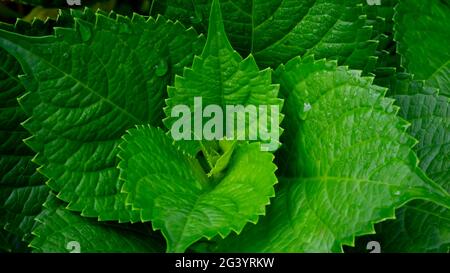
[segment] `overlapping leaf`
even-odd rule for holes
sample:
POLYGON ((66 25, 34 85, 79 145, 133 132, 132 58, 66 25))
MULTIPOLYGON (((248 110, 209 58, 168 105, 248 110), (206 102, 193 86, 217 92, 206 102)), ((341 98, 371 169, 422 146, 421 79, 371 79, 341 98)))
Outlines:
POLYGON ((20 100, 30 118, 24 125, 34 136, 26 142, 38 154, 34 160, 41 166, 40 171, 50 179, 48 183, 62 200, 69 202, 68 208, 81 211, 82 215, 97 217, 102 220, 137 221, 139 216, 125 207, 124 195, 119 192, 121 187, 116 166, 117 146, 124 131, 136 124, 160 124, 166 84, 170 83, 175 73, 191 62, 193 55, 201 49, 203 42, 192 29, 187 31, 181 24, 167 21, 162 17, 146 19, 136 14, 132 20, 119 16, 114 19, 98 13, 93 16, 95 23, 75 17, 75 28, 56 28, 54 36, 28 37, 0 30, 0 45, 17 58, 24 68, 27 75, 23 82, 29 93, 20 100))
POLYGON ((394 217, 394 209, 413 199, 419 198, 436 201, 449 207, 450 199, 445 191, 427 178, 417 166, 417 158, 410 148, 416 143, 405 131, 407 123, 396 116, 398 108, 392 105, 394 101, 384 97, 384 89, 371 84, 373 79, 361 77, 357 71, 348 70, 331 62, 296 58, 277 70, 276 75, 286 100, 285 147, 279 153, 281 173, 289 177, 280 181, 280 187, 267 214, 256 226, 250 227, 239 236, 220 242, 219 251, 296 252, 341 252, 343 245, 353 245, 355 236, 374 232, 373 224, 394 217))
MULTIPOLYGON (((314 55, 319 58, 331 58, 338 59, 340 63, 347 64, 355 68, 371 70, 376 60, 373 56, 378 43, 371 39, 371 27, 367 24, 362 5, 367 5, 366 1, 356 0, 310 0, 306 1, 294 0, 241 0, 237 1, 221 1, 226 29, 232 44, 241 54, 253 53, 259 65, 265 67, 270 66, 274 67, 291 59, 296 56, 314 55)), ((176 18, 189 25, 193 25, 206 34, 208 14, 211 0, 186 1, 182 0, 168 0, 165 14, 172 18, 176 18)))
POLYGON ((396 104, 401 107, 399 115, 412 123, 409 133, 419 141, 415 149, 420 160, 420 167, 435 181, 444 187, 449 190, 450 173, 450 98, 439 95, 436 89, 424 87, 422 82, 411 81, 407 79, 398 80, 395 89, 391 93, 396 100, 396 104))
MULTIPOLYGON (((450 106, 448 97, 438 95, 436 89, 424 87, 422 82, 412 81, 408 75, 398 75, 395 79, 396 84, 392 86, 391 92, 396 99, 396 104, 401 107, 399 115, 412 122, 409 133, 420 141, 415 148, 420 160, 420 167, 434 180, 450 192, 450 106)), ((377 234, 376 238, 382 245, 382 250, 386 252, 448 252, 450 245, 450 210, 446 208, 425 201, 415 201, 398 210, 396 214, 397 220, 388 221, 377 226, 377 234)))
POLYGON ((140 212, 142 221, 152 221, 154 229, 161 229, 166 239, 168 252, 183 252, 190 245, 203 237, 211 238, 218 234, 225 238, 231 231, 239 233, 247 222, 256 222, 259 215, 263 215, 269 200, 274 194, 273 186, 277 180, 274 174, 276 167, 272 162, 273 158, 272 154, 260 151, 261 147, 258 143, 237 145, 232 154, 227 168, 222 172, 220 177, 213 179, 207 177, 198 160, 183 152, 183 147, 173 144, 171 138, 165 135, 163 131, 149 127, 140 127, 129 132, 122 147, 123 151, 120 155, 123 160, 119 166, 122 170, 121 174, 124 181, 123 191, 129 193, 127 200, 134 208, 140 212))
MULTIPOLYGON (((340 252, 343 245, 353 245, 354 237, 375 232, 373 224, 394 217, 395 209, 397 219, 377 224, 376 230, 383 252, 450 252, 449 180, 450 166, 449 53, 446 46, 450 40, 447 24, 450 8, 448 0, 382 0, 380 6, 370 6, 366 0, 255 0, 221 1, 227 30, 232 44, 240 53, 252 55, 243 60, 228 42, 220 16, 218 0, 152 1, 151 13, 160 11, 204 32, 209 21, 209 39, 200 57, 196 57, 205 43, 194 32, 161 17, 148 20, 136 15, 131 20, 114 14, 77 10, 61 12, 54 35, 48 36, 54 23, 35 21, 32 27, 20 20, 14 27, 0 27, 0 45, 19 59, 26 73, 20 84, 17 76, 22 70, 12 57, 0 49, 0 138, 0 223, 9 233, 0 231, 0 251, 28 251, 20 239, 28 241, 34 218, 48 192, 30 160, 33 154, 20 140, 28 135, 18 124, 28 116, 25 126, 34 136, 26 142, 38 154, 34 160, 49 179, 48 183, 69 208, 103 220, 152 221, 153 228, 163 231, 169 252, 181 252, 202 238, 217 239, 206 244, 220 242, 215 251, 340 252), (204 106, 214 104, 224 109, 226 104, 257 105, 282 105, 276 85, 272 84, 270 68, 259 72, 258 66, 273 67, 286 62, 277 70, 276 81, 282 85, 282 97, 286 98, 284 147, 276 154, 282 181, 272 205, 260 223, 244 227, 248 221, 255 224, 274 194, 273 185, 276 181, 272 154, 260 152, 260 145, 231 141, 174 142, 161 130, 148 125, 130 129, 135 124, 161 125, 166 86, 172 84, 174 74, 183 72, 169 89, 165 125, 170 129, 173 122, 170 111, 182 103, 194 111, 193 98, 202 97, 204 106), (400 109, 384 96, 385 90, 373 85, 373 79, 361 77, 361 72, 346 69, 342 64, 376 75, 375 83, 387 87, 400 109), (403 66, 418 82, 400 73, 399 55, 403 66), (26 113, 20 111, 16 99, 24 94, 24 86, 28 92, 20 101, 26 113), (398 2, 395 17, 395 42, 393 38, 393 6, 398 2), (121 135, 127 131, 125 142, 119 146, 121 135), (120 172, 116 169, 120 147, 120 172), (207 19, 212 1, 214 10, 207 19)), ((67 210, 64 203, 51 196, 40 216, 32 244, 38 252, 69 252, 68 242, 80 243, 81 252, 150 252, 162 250, 146 226, 140 232, 128 224, 99 223, 67 210)), ((30 1, 20 1, 49 6, 67 6, 67 1, 30 1)))
POLYGON ((373 36, 371 38, 378 41, 378 46, 376 51, 377 61, 376 67, 373 72, 376 76, 374 80, 375 84, 385 87, 389 86, 391 78, 394 77, 397 72, 404 71, 400 66, 400 57, 397 53, 397 45, 393 38, 394 34, 394 8, 397 4, 399 0, 386 0, 380 1, 380 5, 369 5, 365 6, 365 12, 367 15, 369 24, 373 26, 373 36))
POLYGON ((427 86, 431 87, 438 88, 441 95, 450 96, 450 52, 447 45, 450 44, 450 34, 447 23, 450 19, 450 8, 449 1, 445 0, 433 0, 429 1, 413 0, 400 0, 396 10, 396 14, 394 18, 395 24, 395 39, 398 43, 398 51, 402 56, 402 65, 407 69, 408 73, 414 74, 415 80, 424 80, 427 86))
POLYGON ((51 195, 45 204, 45 208, 37 218, 37 220, 40 224, 33 232, 36 236, 30 244, 35 249, 34 252, 57 253, 68 253, 74 251, 81 253, 105 253, 109 252, 140 253, 159 252, 163 249, 155 240, 150 237, 151 231, 147 230, 134 229, 125 225, 119 227, 97 222, 95 219, 90 219, 81 217, 76 213, 68 211, 54 195, 51 195))
MULTIPOLYGON (((183 77, 176 77, 174 86, 168 88, 169 97, 165 111, 168 118, 166 124, 170 129, 175 119, 171 117, 172 110, 178 105, 188 105, 192 112, 204 109, 195 109, 194 98, 201 98, 203 105, 218 105, 225 114, 227 105, 258 106, 263 105, 268 107, 268 126, 270 127, 275 116, 280 123, 282 116, 270 111, 270 106, 278 106, 281 113, 282 101, 278 97, 279 86, 272 84, 271 69, 260 71, 252 55, 248 56, 245 60, 232 48, 225 32, 219 7, 212 11, 209 28, 208 40, 200 57, 195 57, 192 67, 184 70, 183 77)), ((279 144, 277 138, 273 144, 275 151, 279 144)), ((278 123, 276 128, 269 128, 271 130, 278 130, 278 123)), ((223 130, 225 135, 227 131, 223 130)))
MULTIPOLYGON (((167 241, 169 252, 183 252, 189 246, 203 237, 210 238, 218 234, 225 238, 231 231, 239 233, 247 222, 256 222, 259 215, 263 215, 270 198, 274 196, 273 186, 277 180, 274 174, 276 167, 272 162, 273 154, 262 152, 260 143, 247 144, 219 139, 212 141, 201 141, 202 153, 195 157, 199 151, 190 149, 194 146, 187 141, 172 144, 173 140, 161 131, 150 127, 140 127, 126 135, 120 156, 123 160, 119 166, 124 181, 123 191, 128 193, 127 203, 140 212, 142 221, 152 221, 154 228, 161 229, 167 241), (202 158, 210 165, 204 169, 202 158)), ((273 104, 280 106, 282 101, 277 98, 278 86, 271 84, 271 70, 259 71, 252 56, 244 60, 234 51, 226 38, 218 1, 214 1, 211 12, 208 40, 201 56, 195 58, 192 69, 186 69, 182 77, 176 77, 175 86, 169 89, 168 110, 180 104, 192 106, 194 97, 202 97, 205 105, 215 104, 225 109, 225 105, 250 105, 273 104)), ((279 130, 278 122, 273 130, 279 130)), ((193 140, 189 142, 199 143, 193 140)))
MULTIPOLYGON (((390 91, 401 108, 400 115, 412 123, 410 131, 411 135, 418 139, 419 143, 416 148, 422 169, 434 180, 448 190, 450 153, 449 109, 448 90, 449 56, 445 46, 450 37, 444 22, 448 16, 449 12, 448 2, 444 1, 396 1, 401 3, 396 7, 395 24, 395 38, 398 42, 398 50, 402 58, 402 64, 409 72, 415 74, 414 79, 425 80, 425 88, 421 82, 412 82, 409 75, 391 75, 378 82, 390 87, 390 91), (429 87, 440 88, 440 96, 437 91, 429 87)), ((378 226, 376 239, 381 241, 383 251, 390 252, 449 252, 450 236, 450 225, 449 210, 428 202, 415 201, 397 211, 397 220, 389 221, 378 226)))
POLYGON ((27 4, 35 6, 54 7, 59 7, 61 8, 75 6, 76 8, 78 2, 83 5, 90 5, 97 2, 103 2, 108 0, 82 0, 78 1, 70 0, 12 0, 16 2, 27 4))
MULTIPOLYGON (((19 124, 26 120, 26 114, 20 109, 17 98, 25 94, 25 90, 18 77, 22 72, 18 62, 4 50, 0 48, 0 124, 1 128, 0 135, 1 142, 0 147, 0 231, 6 238, 2 248, 8 251, 17 251, 17 246, 26 252, 26 244, 20 241, 29 242, 34 223, 34 218, 41 210, 41 206, 47 197, 49 190, 44 184, 45 179, 36 172, 37 165, 31 162, 34 153, 21 141, 29 136, 28 132, 19 124)), ((36 21, 31 24, 18 20, 15 26, 5 25, 0 25, 0 29, 15 31, 22 34, 39 35, 45 34, 49 26, 56 22, 49 22, 36 21)))

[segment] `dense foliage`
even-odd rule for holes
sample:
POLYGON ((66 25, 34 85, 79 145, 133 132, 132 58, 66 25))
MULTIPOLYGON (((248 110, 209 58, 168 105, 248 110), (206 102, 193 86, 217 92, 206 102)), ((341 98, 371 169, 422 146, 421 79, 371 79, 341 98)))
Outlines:
POLYGON ((450 2, 446 0, 243 0, 231 1, 205 0, 115 1, 82 1, 84 7, 68 6, 66 1, 24 1, 0 5, 0 18, 12 23, 0 23, 0 250, 7 252, 71 252, 74 241, 85 252, 366 252, 367 241, 378 241, 383 252, 450 252, 450 58, 449 43, 450 2), (248 141, 224 139, 212 140, 174 141, 169 132, 173 122, 170 111, 181 103, 194 110, 194 99, 202 96, 204 105, 278 105, 282 110, 277 124, 270 126, 281 133, 278 151, 262 151, 263 139, 248 141))

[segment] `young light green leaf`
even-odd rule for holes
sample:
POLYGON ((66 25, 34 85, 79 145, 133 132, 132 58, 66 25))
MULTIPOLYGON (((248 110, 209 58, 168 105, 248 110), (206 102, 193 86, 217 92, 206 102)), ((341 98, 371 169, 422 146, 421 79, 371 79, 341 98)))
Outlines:
POLYGON ((90 219, 81 217, 76 213, 68 211, 54 195, 51 195, 45 204, 45 208, 42 212, 36 219, 39 223, 37 227, 33 232, 35 236, 30 245, 34 248, 34 252, 55 253, 106 253, 111 252, 115 253, 119 252, 128 253, 146 253, 159 252, 163 249, 159 244, 150 237, 151 231, 149 227, 147 231, 139 231, 129 228, 123 225, 119 227, 97 222, 95 219, 90 219))
POLYGON ((427 86, 438 88, 441 95, 450 96, 450 52, 447 47, 450 43, 450 33, 448 30, 448 23, 450 19, 450 6, 448 1, 432 0, 428 1, 414 0, 400 0, 396 8, 396 14, 394 18, 395 24, 395 39, 398 43, 398 51, 402 56, 402 65, 407 69, 408 73, 413 74, 416 80, 424 80, 427 86))
POLYGON ((416 143, 405 131, 408 124, 396 116, 398 108, 393 106, 393 100, 384 97, 385 89, 372 85, 372 78, 360 77, 360 72, 336 66, 336 62, 315 61, 311 58, 302 59, 297 58, 276 70, 276 78, 286 99, 286 119, 285 148, 279 150, 280 166, 287 166, 279 173, 290 177, 281 181, 279 190, 266 215, 257 225, 244 230, 240 236, 227 239, 220 244, 219 251, 294 252, 342 252, 342 245, 353 245, 355 236, 374 232, 373 224, 394 217, 394 209, 413 199, 420 198, 435 201, 450 207, 450 196, 440 187, 428 179, 417 166, 417 158, 410 148, 416 143))
POLYGON ((415 149, 420 161, 420 166, 426 173, 431 178, 440 185, 449 190, 450 175, 450 100, 448 97, 439 95, 436 89, 424 86, 423 82, 417 81, 412 81, 408 75, 399 75, 396 80, 396 84, 390 92, 391 96, 396 99, 396 103, 400 108, 399 116, 411 122, 409 133, 419 141, 415 149))
MULTIPOLYGON (((358 0, 310 0, 306 1, 296 0, 240 0, 236 1, 221 1, 224 17, 225 26, 233 47, 244 55, 252 53, 261 67, 274 67, 291 59, 296 56, 314 55, 321 58, 333 58, 339 60, 339 63, 350 65, 355 68, 371 70, 377 58, 373 57, 378 42, 371 40, 371 26, 366 25, 366 18, 363 12, 363 5, 367 5, 366 1, 358 0)), ((205 34, 208 23, 208 12, 212 0, 198 0, 194 1, 176 0, 168 0, 165 14, 171 18, 177 18, 188 25, 193 25, 205 34)))
MULTIPOLYGON (((176 76, 174 86, 168 88, 169 97, 166 101, 167 105, 165 111, 167 116, 166 125, 170 130, 175 121, 172 117, 172 112, 176 106, 185 105, 193 112, 197 111, 194 98, 202 98, 202 105, 218 105, 225 114, 227 105, 240 105, 246 107, 255 107, 262 118, 261 111, 258 110, 258 106, 268 106, 267 116, 271 120, 268 124, 269 132, 277 130, 281 131, 278 126, 282 119, 282 115, 276 113, 278 120, 277 127, 273 128, 272 121, 276 122, 270 107, 277 105, 280 113, 283 102, 278 96, 279 86, 272 84, 272 69, 267 69, 260 71, 252 55, 244 59, 233 49, 227 38, 224 27, 219 2, 214 1, 209 22, 208 39, 201 55, 194 58, 192 68, 186 68, 181 76, 176 76)), ((194 155, 201 148, 197 146, 190 149, 194 155)), ((275 138, 273 146, 279 147, 279 141, 275 138)), ((189 145, 193 146, 196 142, 190 142, 189 145)), ((251 123, 246 119, 247 124, 251 123)), ((193 116, 192 120, 197 117, 193 116)))
POLYGON ((140 213, 142 221, 152 221, 153 227, 161 230, 166 239, 168 252, 184 252, 189 246, 203 237, 210 239, 218 234, 225 238, 232 230, 239 234, 247 222, 256 223, 259 215, 265 214, 265 207, 269 202, 269 198, 274 196, 273 186, 277 181, 275 174, 276 166, 272 163, 273 155, 267 152, 261 152, 259 143, 247 144, 238 144, 234 149, 227 167, 220 177, 208 178, 197 159, 183 152, 182 143, 174 143, 162 130, 149 127, 140 127, 128 131, 124 143, 120 146, 123 151, 118 155, 123 159, 119 165, 121 172, 121 177, 124 181, 123 191, 128 193, 127 203, 140 213))
POLYGON ((74 16, 75 28, 55 28, 54 36, 28 37, 0 30, 0 45, 17 58, 27 74, 23 81, 28 93, 20 101, 30 118, 24 125, 34 136, 26 142, 37 154, 34 161, 41 166, 39 170, 50 179, 48 185, 57 192, 59 198, 69 203, 68 208, 81 212, 85 216, 97 217, 102 220, 137 221, 139 216, 125 207, 125 195, 120 193, 121 183, 118 179, 119 172, 116 168, 118 147, 123 132, 136 124, 160 124, 166 86, 183 67, 190 64, 194 54, 202 49, 203 41, 192 29, 186 30, 181 24, 168 21, 162 17, 146 19, 136 14, 132 19, 120 16, 111 18, 96 12, 93 23, 74 16), (162 73, 160 65, 166 67, 162 73))

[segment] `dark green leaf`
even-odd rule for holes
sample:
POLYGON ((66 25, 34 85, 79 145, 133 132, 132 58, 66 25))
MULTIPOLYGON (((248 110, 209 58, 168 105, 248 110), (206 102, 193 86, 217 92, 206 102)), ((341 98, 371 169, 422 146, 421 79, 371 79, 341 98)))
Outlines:
POLYGON ((238 237, 233 237, 220 243, 218 251, 273 252, 342 252, 342 245, 353 245, 355 236, 374 232, 373 224, 394 217, 394 209, 416 198, 432 200, 450 208, 450 199, 445 190, 429 180, 417 166, 417 158, 411 148, 416 142, 405 131, 407 123, 396 116, 398 108, 393 106, 393 100, 384 97, 385 89, 372 85, 372 78, 360 77, 360 72, 336 66, 336 62, 315 61, 311 58, 302 59, 297 58, 276 70, 276 76, 286 100, 285 146, 279 153, 281 173, 292 178, 281 179, 279 190, 265 217, 255 226, 249 227, 238 237))
MULTIPOLYGON (((358 0, 305 0, 241 0, 237 1, 221 1, 226 30, 233 46, 244 55, 252 53, 261 67, 276 66, 287 61, 296 56, 314 55, 318 58, 331 58, 339 60, 339 64, 346 64, 356 68, 370 70, 377 60, 373 57, 377 42, 371 39, 371 28, 367 23, 362 4, 366 1, 358 0)), ((200 31, 206 33, 208 14, 211 0, 198 0, 194 1, 176 0, 168 0, 165 14, 172 18, 176 18, 188 25, 194 25, 200 31)))
POLYGON ((148 229, 140 232, 122 225, 119 227, 97 222, 95 219, 89 219, 81 217, 76 213, 68 211, 57 199, 54 195, 51 195, 45 204, 45 208, 41 214, 36 218, 39 224, 33 233, 36 236, 31 243, 31 247, 35 248, 34 252, 57 253, 68 253, 72 252, 85 253, 103 253, 110 252, 139 253, 160 252, 162 249, 160 245, 150 237, 151 232, 149 227, 148 229))
POLYGON ((85 216, 97 217, 101 220, 138 221, 138 214, 125 207, 125 195, 120 193, 121 183, 118 179, 117 160, 117 147, 124 132, 136 124, 160 124, 166 85, 172 81, 175 74, 192 61, 193 55, 201 49, 203 42, 192 29, 187 31, 181 24, 168 21, 162 17, 146 19, 136 14, 132 20, 121 16, 108 17, 98 13, 86 17, 95 19, 95 23, 83 19, 75 12, 75 28, 55 28, 54 36, 28 37, 0 30, 0 44, 20 61, 27 75, 23 81, 28 93, 20 100, 30 118, 24 125, 34 136, 26 142, 38 154, 34 161, 40 165, 40 171, 50 179, 48 185, 58 193, 58 197, 69 203, 68 208, 81 212, 85 216))

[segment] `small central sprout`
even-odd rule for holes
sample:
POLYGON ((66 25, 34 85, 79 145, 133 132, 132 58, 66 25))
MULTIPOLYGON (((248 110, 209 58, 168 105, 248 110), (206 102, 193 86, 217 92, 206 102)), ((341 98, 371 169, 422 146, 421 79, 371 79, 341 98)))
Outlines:
POLYGON ((198 156, 199 161, 207 175, 210 178, 214 181, 221 178, 225 169, 227 168, 237 142, 228 140, 221 140, 219 141, 200 141, 201 151, 198 156))

